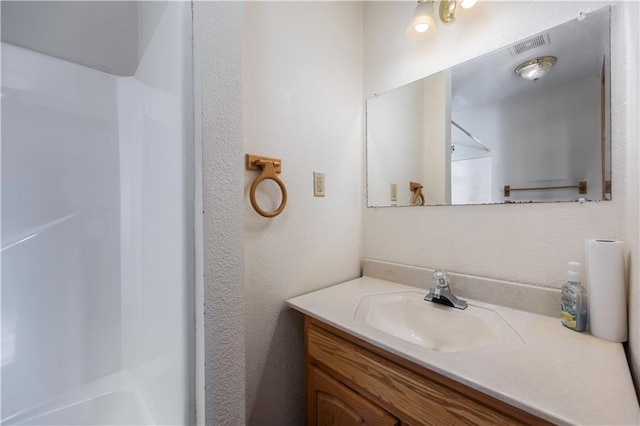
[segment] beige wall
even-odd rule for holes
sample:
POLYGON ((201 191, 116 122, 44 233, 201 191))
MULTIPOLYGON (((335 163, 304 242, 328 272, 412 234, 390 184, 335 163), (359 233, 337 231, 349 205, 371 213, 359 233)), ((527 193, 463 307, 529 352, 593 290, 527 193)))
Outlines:
MULTIPOLYGON (((638 371, 638 252, 638 168, 637 33, 638 21, 637 4, 614 3, 612 25, 612 53, 613 201, 581 204, 571 203, 404 208, 400 209, 364 209, 364 257, 420 266, 444 268, 451 271, 557 288, 566 281, 566 261, 574 260, 584 263, 584 238, 613 238, 627 241, 630 256, 631 290, 631 351, 634 369, 638 371)), ((603 2, 499 2, 483 1, 450 26, 440 25, 434 37, 418 41, 408 39, 398 28, 403 28, 414 8, 413 3, 369 2, 364 7, 364 90, 366 97, 399 86, 514 42, 608 4, 603 2)))

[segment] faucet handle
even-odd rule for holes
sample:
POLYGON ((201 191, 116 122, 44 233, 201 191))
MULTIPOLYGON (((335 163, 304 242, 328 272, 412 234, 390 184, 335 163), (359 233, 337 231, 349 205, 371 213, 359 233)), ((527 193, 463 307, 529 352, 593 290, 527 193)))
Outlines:
POLYGON ((433 274, 433 278, 438 287, 443 288, 448 286, 449 282, 448 275, 446 271, 442 269, 436 269, 433 274))

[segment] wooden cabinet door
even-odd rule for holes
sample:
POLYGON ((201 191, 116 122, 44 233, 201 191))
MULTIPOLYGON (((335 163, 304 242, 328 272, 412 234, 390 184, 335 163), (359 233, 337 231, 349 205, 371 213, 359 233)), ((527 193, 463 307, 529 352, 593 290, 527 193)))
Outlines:
POLYGON ((364 425, 373 426, 395 426, 399 424, 398 420, 391 416, 387 412, 368 401, 360 395, 330 377, 314 366, 309 366, 308 385, 308 394, 309 426, 360 426, 364 425))

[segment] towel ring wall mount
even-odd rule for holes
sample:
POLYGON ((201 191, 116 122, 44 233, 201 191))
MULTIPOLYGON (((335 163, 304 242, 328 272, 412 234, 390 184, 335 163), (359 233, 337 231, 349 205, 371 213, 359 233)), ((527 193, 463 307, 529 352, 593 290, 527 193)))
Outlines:
POLYGON ((287 201, 287 190, 282 180, 276 175, 281 173, 282 163, 280 159, 273 158, 250 154, 245 155, 246 162, 245 166, 246 170, 254 170, 261 171, 260 175, 252 182, 249 192, 250 201, 252 206, 257 213, 264 217, 271 218, 279 215, 285 208, 287 201), (256 191, 259 184, 266 179, 273 180, 279 187, 282 194, 282 199, 278 208, 271 212, 267 212, 260 207, 256 199, 256 191))

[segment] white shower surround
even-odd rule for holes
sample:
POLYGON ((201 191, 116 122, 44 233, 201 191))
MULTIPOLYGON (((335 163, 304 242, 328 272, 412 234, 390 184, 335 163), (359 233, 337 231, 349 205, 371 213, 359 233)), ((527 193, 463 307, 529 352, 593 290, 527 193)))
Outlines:
POLYGON ((191 27, 190 4, 179 2, 154 5, 141 14, 141 29, 149 39, 134 77, 115 76, 2 43, 3 75, 3 205, 2 414, 3 424, 179 424, 193 421, 193 243, 192 178, 191 27), (145 27, 145 13, 156 13, 157 25, 145 27))

